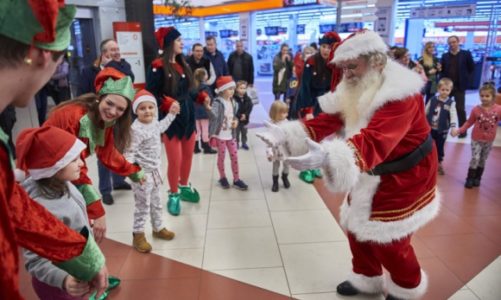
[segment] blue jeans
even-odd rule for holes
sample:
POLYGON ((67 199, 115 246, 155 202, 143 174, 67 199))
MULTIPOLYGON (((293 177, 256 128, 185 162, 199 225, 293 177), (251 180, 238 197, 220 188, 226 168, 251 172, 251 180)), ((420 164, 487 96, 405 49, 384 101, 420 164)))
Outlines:
POLYGON ((112 183, 114 188, 122 185, 126 183, 125 181, 125 177, 116 174, 111 171, 106 167, 98 160, 97 159, 99 182, 99 188, 101 195, 111 194, 112 188, 112 183))

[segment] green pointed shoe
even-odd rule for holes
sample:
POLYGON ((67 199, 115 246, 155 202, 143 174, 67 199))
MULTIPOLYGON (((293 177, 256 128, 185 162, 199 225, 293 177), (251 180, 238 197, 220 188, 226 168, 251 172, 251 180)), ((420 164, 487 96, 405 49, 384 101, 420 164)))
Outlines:
POLYGON ((167 207, 167 211, 172 215, 174 216, 178 216, 180 213, 181 208, 180 203, 180 193, 173 193, 169 192, 168 197, 167 207))
POLYGON ((314 177, 317 178, 321 178, 323 177, 322 173, 320 169, 314 169, 312 170, 311 170, 313 174, 314 177))
POLYGON ((96 298, 96 296, 97 292, 94 292, 89 298, 89 300, 103 300, 107 299, 108 296, 112 289, 113 289, 120 285, 121 280, 118 278, 110 275, 108 278, 108 283, 109 283, 108 287, 104 293, 98 298, 96 298))
POLYGON ((312 170, 304 170, 306 171, 301 171, 299 174, 299 178, 303 181, 310 184, 313 183, 315 177, 314 176, 312 170))
POLYGON ((180 196, 182 201, 190 202, 193 203, 198 203, 200 200, 200 196, 197 190, 196 189, 191 187, 191 183, 190 185, 186 186, 179 185, 178 187, 180 191, 180 196))

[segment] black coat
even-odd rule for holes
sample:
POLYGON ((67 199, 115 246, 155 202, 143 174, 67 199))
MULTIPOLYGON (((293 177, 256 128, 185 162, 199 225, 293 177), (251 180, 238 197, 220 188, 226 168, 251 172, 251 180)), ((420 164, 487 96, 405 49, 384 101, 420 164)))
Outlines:
MULTIPOLYGON (((87 93, 96 93, 94 83, 95 79, 97 75, 101 70, 100 66, 91 65, 83 69, 81 73, 80 82, 77 95, 81 95, 87 93)), ((111 61, 104 67, 110 67, 114 68, 128 76, 130 76, 133 83, 135 78, 129 63, 123 59, 119 62, 111 61)))
POLYGON ((227 64, 229 71, 235 81, 243 80, 250 84, 254 84, 254 70, 253 59, 251 55, 244 51, 241 56, 235 51, 230 54, 227 64), (242 78, 236 78, 234 72, 234 65, 236 61, 239 56, 241 57, 242 65, 242 78))
MULTIPOLYGON (((458 82, 454 82, 454 88, 460 91, 464 91, 468 88, 469 82, 469 78, 470 74, 474 72, 475 64, 471 55, 470 51, 465 50, 461 50, 457 53, 458 67, 458 82)), ((452 55, 450 52, 447 52, 442 55, 441 61, 442 69, 441 74, 440 72, 441 77, 446 77, 452 79, 454 78, 453 74, 450 74, 451 61, 452 55)))
POLYGON ((245 125, 249 123, 250 115, 252 111, 253 105, 252 101, 249 96, 245 93, 244 97, 239 97, 236 93, 234 96, 234 100, 236 101, 238 109, 236 115, 240 123, 245 125), (247 116, 246 117, 245 121, 240 121, 240 117, 243 115, 247 116))

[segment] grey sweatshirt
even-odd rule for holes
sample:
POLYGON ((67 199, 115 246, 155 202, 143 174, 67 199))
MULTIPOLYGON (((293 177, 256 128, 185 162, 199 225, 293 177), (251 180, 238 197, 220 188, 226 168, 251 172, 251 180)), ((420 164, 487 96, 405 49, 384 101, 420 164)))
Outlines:
MULTIPOLYGON (((66 225, 77 232, 81 231, 83 227, 90 228, 87 214, 85 201, 83 197, 73 184, 67 182, 69 193, 58 199, 48 199, 43 197, 40 192, 37 183, 29 176, 22 184, 22 185, 31 198, 43 206, 66 225)), ((64 280, 68 273, 52 264, 52 262, 28 250, 23 249, 23 254, 25 261, 25 266, 28 272, 40 281, 52 286, 59 288, 63 288, 64 280)))

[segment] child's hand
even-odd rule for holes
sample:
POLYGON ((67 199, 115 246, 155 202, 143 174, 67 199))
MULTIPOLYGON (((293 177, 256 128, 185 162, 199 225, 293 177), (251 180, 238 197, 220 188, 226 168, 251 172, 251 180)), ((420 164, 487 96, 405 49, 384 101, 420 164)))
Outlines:
POLYGON ((235 119, 233 119, 231 127, 234 129, 235 128, 238 126, 238 121, 235 117, 235 119))
POLYGON ((211 110, 209 109, 211 109, 211 105, 210 104, 211 100, 210 97, 207 96, 204 100, 203 104, 206 108, 207 109, 211 110))
POLYGON ((74 297, 78 297, 82 296, 88 292, 90 287, 88 283, 77 280, 77 279, 70 275, 67 275, 64 280, 63 285, 65 291, 70 295, 74 297))
POLYGON ((455 128, 452 128, 450 133, 452 137, 455 137, 459 135, 459 130, 455 128))
POLYGON ((314 118, 313 114, 311 113, 310 113, 306 115, 305 118, 306 120, 310 120, 314 118))
POLYGON ((170 108, 169 111, 170 114, 176 115, 180 113, 180 106, 178 102, 177 101, 173 103, 170 108))
POLYGON ((240 121, 245 121, 246 119, 246 118, 245 114, 242 114, 240 118, 240 121))

